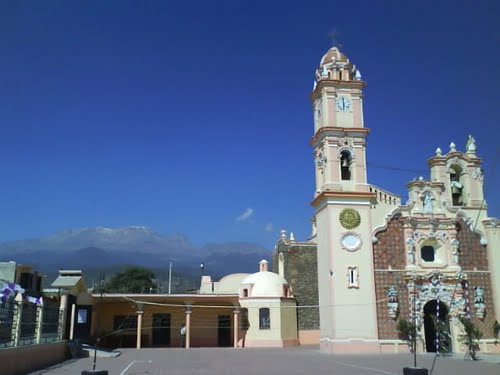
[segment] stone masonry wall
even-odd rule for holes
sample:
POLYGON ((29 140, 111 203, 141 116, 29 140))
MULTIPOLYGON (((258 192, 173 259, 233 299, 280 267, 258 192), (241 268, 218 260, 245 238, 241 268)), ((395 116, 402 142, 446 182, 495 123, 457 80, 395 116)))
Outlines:
POLYGON ((278 273, 279 267, 278 257, 281 252, 283 254, 284 262, 285 278, 288 282, 297 301, 298 309, 297 307, 298 326, 299 330, 315 330, 319 328, 318 290, 317 265, 317 249, 315 244, 308 245, 288 244, 281 240, 278 244, 275 252, 273 256, 273 272, 278 273), (313 307, 299 307, 301 306, 315 306, 313 307))

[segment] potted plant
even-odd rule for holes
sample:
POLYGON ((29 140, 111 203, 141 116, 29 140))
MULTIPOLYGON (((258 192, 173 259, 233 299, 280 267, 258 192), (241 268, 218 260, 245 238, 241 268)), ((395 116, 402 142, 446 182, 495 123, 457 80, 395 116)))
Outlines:
POLYGON ((493 324, 493 334, 495 338, 495 345, 499 344, 498 343, 498 338, 500 331, 500 325, 498 321, 495 321, 493 324))
POLYGON ((467 348, 465 358, 469 357, 473 360, 478 360, 477 354, 480 350, 479 341, 482 337, 482 333, 469 318, 463 317, 459 317, 459 321, 463 324, 464 333, 460 336, 460 340, 467 348))
POLYGON ((397 325, 398 332, 398 336, 401 340, 406 341, 410 349, 410 352, 413 353, 414 363, 414 367, 403 367, 403 375, 428 375, 428 370, 425 368, 417 367, 416 354, 416 345, 417 331, 417 327, 415 323, 411 321, 403 319, 399 319, 397 325))

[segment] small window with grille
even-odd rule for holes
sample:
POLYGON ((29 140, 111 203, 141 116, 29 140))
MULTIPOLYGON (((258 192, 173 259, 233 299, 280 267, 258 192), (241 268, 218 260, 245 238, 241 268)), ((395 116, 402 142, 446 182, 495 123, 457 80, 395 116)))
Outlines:
POLYGON ((270 309, 268 308, 260 308, 259 311, 259 329, 262 330, 269 330, 271 325, 270 318, 270 309))

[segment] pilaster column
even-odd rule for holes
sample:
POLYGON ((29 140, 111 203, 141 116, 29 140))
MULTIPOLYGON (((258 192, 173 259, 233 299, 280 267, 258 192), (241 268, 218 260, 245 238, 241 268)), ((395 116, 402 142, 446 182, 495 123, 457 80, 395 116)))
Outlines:
POLYGON ((185 346, 186 348, 190 348, 191 328, 191 315, 192 311, 191 306, 187 306, 189 307, 186 307, 186 333, 185 346))
POLYGON ((143 308, 141 304, 138 304, 137 306, 138 310, 137 312, 138 316, 137 317, 137 336, 136 347, 137 349, 141 349, 141 345, 142 327, 142 321, 144 313, 143 308))
POLYGON ((20 341, 21 329, 21 323, 23 306, 22 295, 18 293, 13 303, 14 305, 14 309, 13 320, 11 340, 12 340, 14 346, 18 346, 20 341))
POLYGON ((39 304, 38 306, 37 304, 36 323, 36 343, 39 344, 41 343, 42 332, 43 326, 43 315, 44 311, 43 304, 39 304))
POLYGON ((66 319, 66 315, 68 299, 68 295, 66 294, 61 294, 60 296, 59 317, 59 323, 58 332, 59 340, 60 340, 64 339, 65 335, 66 319))
POLYGON ((233 347, 236 348, 238 347, 239 329, 239 314, 240 312, 238 308, 236 308, 233 312, 233 338, 234 344, 233 342, 233 347))
POLYGON ((500 252, 499 254, 500 246, 500 220, 496 219, 488 219, 482 221, 485 229, 485 234, 488 242, 487 246, 488 262, 488 266, 490 271, 491 289, 492 287, 491 294, 494 304, 495 314, 495 319, 500 321, 500 252))

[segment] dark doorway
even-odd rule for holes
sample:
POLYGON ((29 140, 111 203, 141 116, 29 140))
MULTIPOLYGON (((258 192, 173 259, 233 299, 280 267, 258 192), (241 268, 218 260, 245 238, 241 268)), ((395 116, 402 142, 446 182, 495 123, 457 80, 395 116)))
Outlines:
POLYGON ((229 347, 231 344, 231 316, 229 315, 219 315, 218 318, 218 346, 221 347, 229 347))
POLYGON ((75 305, 74 339, 80 339, 85 342, 90 338, 91 323, 92 311, 92 305, 75 305))
POLYGON ((443 302, 439 301, 439 310, 437 300, 430 300, 424 307, 424 324, 425 334, 426 352, 437 352, 440 346, 442 352, 451 352, 451 347, 450 332, 448 316, 448 309, 443 302), (438 336, 439 332, 439 340, 437 340, 438 336), (438 309, 439 311, 439 318, 438 315, 438 309))
POLYGON ((170 322, 171 318, 170 314, 153 314, 152 340, 152 345, 158 347, 163 347, 170 346, 170 322))

